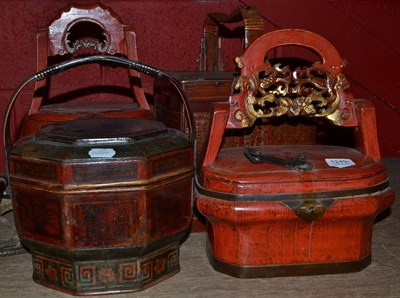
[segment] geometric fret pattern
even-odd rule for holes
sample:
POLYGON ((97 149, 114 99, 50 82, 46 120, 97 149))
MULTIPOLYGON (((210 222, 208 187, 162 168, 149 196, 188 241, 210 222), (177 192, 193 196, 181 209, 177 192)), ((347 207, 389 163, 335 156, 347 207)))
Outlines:
POLYGON ((32 251, 33 273, 33 277, 34 281, 46 286, 65 292, 76 295, 83 294, 100 294, 120 292, 140 291, 171 276, 179 271, 179 243, 175 243, 167 246, 154 252, 136 257, 119 259, 93 260, 64 260, 32 251))

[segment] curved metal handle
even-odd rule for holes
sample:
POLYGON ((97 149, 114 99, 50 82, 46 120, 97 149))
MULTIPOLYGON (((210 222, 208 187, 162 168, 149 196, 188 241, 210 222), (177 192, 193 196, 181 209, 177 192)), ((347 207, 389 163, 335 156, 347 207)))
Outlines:
POLYGON ((310 171, 313 167, 309 162, 308 164, 306 157, 300 155, 287 159, 286 160, 269 155, 262 154, 261 152, 253 148, 245 147, 244 152, 245 156, 253 163, 268 163, 280 166, 292 168, 303 171, 310 171))
POLYGON ((5 113, 3 132, 3 143, 6 156, 6 164, 8 164, 8 154, 11 148, 10 129, 10 114, 18 96, 27 84, 33 81, 39 81, 66 70, 82 65, 93 63, 106 63, 106 62, 114 64, 139 71, 153 77, 166 77, 175 87, 177 89, 183 103, 184 107, 187 112, 188 122, 189 139, 193 141, 196 139, 194 125, 193 115, 190 108, 189 102, 177 81, 167 73, 163 71, 136 61, 120 57, 95 55, 96 56, 91 56, 67 61, 54 65, 42 71, 40 71, 24 80, 15 91, 11 97, 5 113))

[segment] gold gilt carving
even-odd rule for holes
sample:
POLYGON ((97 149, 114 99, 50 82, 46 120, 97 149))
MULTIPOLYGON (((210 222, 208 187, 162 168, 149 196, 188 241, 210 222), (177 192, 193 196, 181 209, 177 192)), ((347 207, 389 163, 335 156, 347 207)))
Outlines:
POLYGON ((310 67, 297 68, 293 71, 287 66, 283 67, 279 64, 272 66, 266 63, 263 67, 256 70, 249 76, 243 76, 239 78, 235 85, 235 89, 246 92, 245 98, 246 112, 249 119, 254 120, 257 118, 287 116, 291 117, 296 116, 304 116, 325 117, 332 118, 340 101, 340 89, 346 89, 348 84, 343 74, 338 75, 316 64, 310 67))

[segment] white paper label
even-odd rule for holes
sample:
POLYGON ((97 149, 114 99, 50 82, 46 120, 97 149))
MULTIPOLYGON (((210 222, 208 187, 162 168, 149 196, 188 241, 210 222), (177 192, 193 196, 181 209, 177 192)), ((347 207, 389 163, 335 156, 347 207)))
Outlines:
POLYGON ((110 148, 93 148, 95 149, 91 149, 88 153, 91 158, 112 158, 116 153, 114 149, 110 148))
POLYGON ((343 168, 353 166, 356 164, 350 159, 340 158, 326 158, 325 160, 327 164, 331 167, 343 168))

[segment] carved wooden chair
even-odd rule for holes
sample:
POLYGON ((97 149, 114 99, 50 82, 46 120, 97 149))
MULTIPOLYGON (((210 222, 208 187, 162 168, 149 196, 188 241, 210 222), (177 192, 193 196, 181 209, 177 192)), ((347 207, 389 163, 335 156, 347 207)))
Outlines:
POLYGON ((202 158, 199 162, 195 198, 197 208, 207 219, 207 250, 210 261, 215 270, 238 277, 263 277, 348 272, 362 270, 370 263, 372 232, 375 215, 391 205, 394 199, 394 193, 389 187, 386 172, 380 157, 373 104, 363 100, 355 100, 347 90, 348 84, 342 72, 343 60, 330 42, 316 34, 305 30, 287 29, 267 33, 251 44, 237 62, 242 72, 236 84, 238 92, 230 96, 229 103, 218 103, 213 105, 208 136, 202 158), (325 118, 334 126, 353 127, 357 148, 325 145, 269 145, 250 147, 222 148, 221 144, 225 129, 244 129, 252 125, 258 118, 272 118, 281 116, 325 118), (272 65, 264 56, 270 49, 283 45, 295 45, 308 48, 316 52, 322 58, 310 67, 291 69, 282 65, 272 65))
MULTIPOLYGON (((62 10, 58 16, 48 27, 38 31, 37 38, 37 71, 42 70, 51 65, 53 61, 59 62, 57 58, 65 60, 70 59, 79 54, 86 55, 98 54, 122 56, 137 61, 136 36, 134 29, 130 26, 123 24, 111 9, 100 4, 83 5, 73 4, 62 10)), ((138 117, 147 118, 151 117, 150 109, 145 97, 140 81, 140 74, 134 70, 129 70, 127 80, 132 98, 129 102, 114 99, 115 95, 110 91, 110 97, 107 101, 91 103, 82 101, 80 102, 68 101, 60 103, 54 103, 48 98, 50 86, 50 80, 36 82, 35 93, 28 115, 25 120, 22 130, 23 136, 36 131, 42 126, 50 122, 62 121, 85 117, 117 117, 129 118, 138 117)), ((109 67, 103 70, 108 71, 109 67)))

